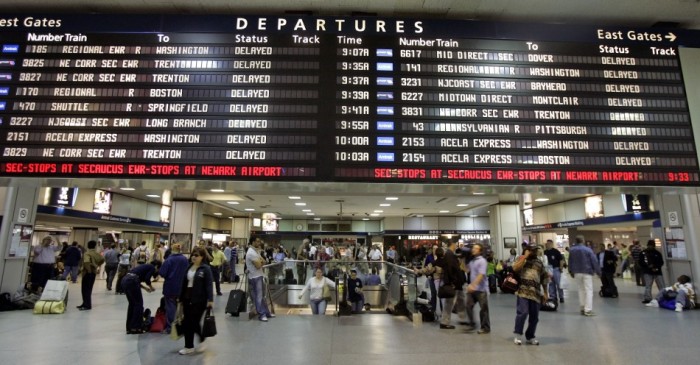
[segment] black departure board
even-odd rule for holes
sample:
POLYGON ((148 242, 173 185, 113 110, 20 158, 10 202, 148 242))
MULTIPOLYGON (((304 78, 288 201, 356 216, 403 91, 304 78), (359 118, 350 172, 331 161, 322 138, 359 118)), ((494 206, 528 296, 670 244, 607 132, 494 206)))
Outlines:
POLYGON ((679 56, 679 46, 698 47, 695 31, 513 24, 408 19, 244 16, 197 16, 5 15, 0 20, 0 175, 8 177, 97 177, 248 180, 582 185, 700 185, 698 162, 679 56))

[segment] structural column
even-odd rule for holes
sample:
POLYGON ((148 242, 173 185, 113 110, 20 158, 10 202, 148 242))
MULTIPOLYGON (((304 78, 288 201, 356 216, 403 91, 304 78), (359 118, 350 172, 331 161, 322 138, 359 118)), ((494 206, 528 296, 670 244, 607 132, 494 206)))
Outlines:
POLYGON ((200 239, 202 235, 201 231, 202 221, 202 202, 195 200, 174 200, 171 207, 170 226, 170 231, 169 244, 180 243, 183 247, 183 252, 188 253, 196 242, 200 239))
POLYGON ((27 275, 31 252, 32 234, 36 217, 36 209, 40 190, 40 186, 34 186, 31 181, 12 181, 7 190, 0 234, 0 288, 0 292, 14 292, 25 283, 27 275))
POLYGON ((510 248, 505 247, 506 243, 515 243, 518 254, 521 252, 522 230, 522 215, 518 204, 498 204, 490 207, 490 231, 492 246, 494 253, 494 257, 500 259, 504 259, 508 257, 510 248))

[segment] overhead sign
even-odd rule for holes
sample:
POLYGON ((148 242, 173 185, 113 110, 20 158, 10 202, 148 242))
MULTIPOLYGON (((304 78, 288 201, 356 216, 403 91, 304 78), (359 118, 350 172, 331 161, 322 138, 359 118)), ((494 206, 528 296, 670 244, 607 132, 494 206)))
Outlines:
POLYGON ((51 16, 17 15, 0 20, 0 176, 71 177, 106 177, 249 180, 584 185, 700 185, 698 164, 678 52, 680 46, 699 47, 700 33, 687 30, 673 30, 515 24, 413 19, 296 17, 57 15, 51 16))

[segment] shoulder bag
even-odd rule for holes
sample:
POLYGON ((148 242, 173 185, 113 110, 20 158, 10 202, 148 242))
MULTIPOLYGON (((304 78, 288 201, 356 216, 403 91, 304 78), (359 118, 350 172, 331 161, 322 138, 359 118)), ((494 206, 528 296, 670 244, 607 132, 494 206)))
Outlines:
POLYGON ((332 298, 331 294, 330 287, 325 281, 325 278, 324 280, 324 284, 322 294, 322 299, 326 301, 326 302, 330 302, 332 298))
POLYGON ((207 308, 205 315, 203 324, 202 329, 202 337, 206 338, 207 337, 214 337, 217 333, 216 325, 214 316, 211 312, 211 308, 207 308))
POLYGON ((442 285, 438 288, 438 292, 437 294, 438 298, 451 298, 455 297, 456 293, 456 291, 454 285, 450 284, 445 284, 441 282, 442 285))

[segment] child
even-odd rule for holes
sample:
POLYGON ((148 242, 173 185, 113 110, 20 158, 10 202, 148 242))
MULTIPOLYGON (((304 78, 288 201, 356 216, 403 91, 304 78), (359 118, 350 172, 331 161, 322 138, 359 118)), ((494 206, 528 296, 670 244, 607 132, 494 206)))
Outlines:
POLYGON ((689 309, 695 307, 695 293, 692 286, 690 277, 686 275, 682 275, 677 278, 677 282, 671 286, 660 291, 655 299, 645 305, 651 307, 659 307, 659 301, 663 299, 664 297, 669 298, 675 297, 675 312, 681 312, 685 309, 689 309))

